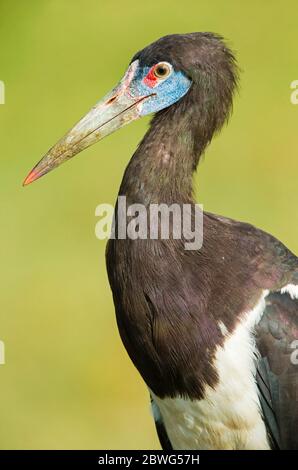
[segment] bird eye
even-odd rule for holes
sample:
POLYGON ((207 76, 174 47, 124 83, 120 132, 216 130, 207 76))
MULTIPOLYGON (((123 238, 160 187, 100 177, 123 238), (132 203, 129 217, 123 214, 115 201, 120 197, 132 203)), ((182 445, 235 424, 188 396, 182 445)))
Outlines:
POLYGON ((163 62, 158 64, 157 64, 154 69, 154 74, 157 78, 162 79, 163 79, 167 78, 170 74, 172 69, 171 68, 170 64, 163 62))

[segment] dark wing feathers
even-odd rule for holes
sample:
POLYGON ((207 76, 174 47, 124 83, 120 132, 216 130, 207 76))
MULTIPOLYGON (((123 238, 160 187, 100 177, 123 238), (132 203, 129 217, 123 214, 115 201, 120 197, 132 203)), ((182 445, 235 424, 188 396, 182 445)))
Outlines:
POLYGON ((160 444, 162 448, 162 450, 167 451, 171 451, 174 449, 173 448, 169 439, 164 425, 162 421, 155 421, 155 425, 160 444))
POLYGON ((259 391, 260 401, 263 413, 264 420, 266 424, 267 431, 271 446, 271 448, 276 450, 280 449, 280 439, 279 428, 273 404, 273 397, 274 393, 273 390, 276 389, 276 385, 277 379, 271 372, 269 367, 267 358, 260 358, 258 362, 257 373, 256 378, 259 391))
POLYGON ((269 234, 250 225, 214 215, 208 213, 208 217, 224 225, 224 232, 229 227, 243 249, 235 250, 237 257, 242 257, 242 264, 248 275, 254 281, 255 285, 263 289, 267 289, 272 292, 266 299, 266 307, 261 320, 256 329, 256 340, 260 356, 258 360, 256 376, 264 418, 273 448, 288 449, 298 449, 298 364, 293 363, 294 341, 298 341, 298 300, 292 299, 288 293, 280 294, 281 288, 288 284, 298 285, 298 258, 279 241, 269 234))
MULTIPOLYGON (((288 294, 272 293, 266 298, 266 307, 262 318, 256 329, 256 341, 258 350, 260 354, 257 364, 257 371, 256 378, 263 415, 272 449, 298 449, 298 364, 293 363, 293 341, 298 340, 298 300, 292 300, 288 294)), ((160 414, 155 420, 156 429, 161 446, 163 450, 171 451, 172 447, 160 414)))
POLYGON ((256 337, 257 347, 260 354, 257 367, 257 381, 265 423, 274 448, 285 449, 298 449, 298 366, 295 362, 294 341, 298 339, 298 300, 292 300, 288 294, 273 293, 267 297, 265 312, 256 330, 256 337))
MULTIPOLYGON (((298 300, 292 300, 288 294, 272 293, 266 298, 266 307, 262 318, 256 329, 256 338, 257 348, 260 355, 257 362, 257 371, 256 378, 263 415, 272 449, 298 449, 298 365, 293 362, 293 342, 298 339, 298 300)), ((172 447, 160 414, 155 419, 155 426, 161 446, 163 450, 171 451, 172 447)))
POLYGON ((151 399, 151 406, 154 411, 153 415, 156 429, 160 444, 162 448, 162 450, 167 451, 171 451, 174 449, 173 448, 167 434, 158 406, 157 406, 152 397, 150 397, 151 399))

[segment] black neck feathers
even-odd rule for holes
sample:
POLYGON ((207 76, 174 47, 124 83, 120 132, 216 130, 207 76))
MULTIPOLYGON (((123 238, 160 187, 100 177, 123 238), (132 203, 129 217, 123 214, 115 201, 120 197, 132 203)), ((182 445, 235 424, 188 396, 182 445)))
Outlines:
POLYGON ((202 155, 215 133, 219 131, 229 116, 232 106, 233 95, 237 85, 237 68, 233 55, 218 36, 208 33, 195 33, 190 35, 178 36, 179 42, 175 50, 171 42, 178 38, 172 36, 163 38, 147 48, 136 56, 140 61, 150 61, 151 56, 165 60, 167 53, 181 49, 181 56, 185 58, 184 68, 177 56, 169 59, 177 68, 181 68, 192 78, 192 85, 189 91, 180 101, 156 114, 153 119, 149 129, 132 158, 126 170, 119 194, 129 196, 137 202, 142 202, 146 204, 150 202, 183 202, 192 200, 192 175, 197 166, 202 155), (196 46, 189 52, 189 40, 194 41, 196 46))

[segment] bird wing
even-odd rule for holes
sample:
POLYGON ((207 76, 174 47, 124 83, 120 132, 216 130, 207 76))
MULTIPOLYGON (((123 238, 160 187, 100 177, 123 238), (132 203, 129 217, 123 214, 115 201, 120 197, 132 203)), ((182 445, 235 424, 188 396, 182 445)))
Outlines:
MULTIPOLYGON (((256 343, 259 354, 257 362, 257 369, 256 378, 264 420, 271 443, 272 449, 298 449, 297 427, 298 423, 298 354, 298 322, 298 300, 292 298, 286 293, 282 294, 279 292, 270 294, 266 300, 266 306, 261 320, 256 328, 256 343)), ((160 413, 157 404, 151 399, 156 430, 162 449, 169 451, 173 449, 169 439, 160 413)))
POLYGON ((286 293, 271 293, 266 300, 266 307, 261 320, 256 329, 256 343, 259 354, 256 377, 264 420, 274 449, 298 449, 298 436, 297 432, 298 420, 298 355, 297 351, 298 327, 298 300, 294 300, 286 293))
POLYGON ((258 353, 256 378, 264 420, 274 449, 298 449, 298 436, 297 432, 298 422, 298 299, 294 299, 287 293, 281 293, 283 287, 287 285, 294 286, 298 294, 298 258, 292 253, 279 241, 269 234, 250 225, 212 214, 208 214, 209 219, 215 221, 218 227, 217 231, 222 234, 230 229, 229 239, 236 238, 238 245, 233 250, 241 260, 243 268, 247 270, 248 275, 253 281, 255 285, 271 292, 266 298, 266 305, 261 320, 256 327, 256 344, 258 353))

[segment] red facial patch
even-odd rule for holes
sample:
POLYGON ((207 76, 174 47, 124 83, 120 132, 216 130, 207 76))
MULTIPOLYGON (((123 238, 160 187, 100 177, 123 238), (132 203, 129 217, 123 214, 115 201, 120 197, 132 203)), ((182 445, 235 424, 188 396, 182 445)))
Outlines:
POLYGON ((143 80, 144 83, 151 88, 152 88, 157 84, 158 78, 155 76, 154 71, 156 66, 153 66, 149 71, 145 78, 143 80))

